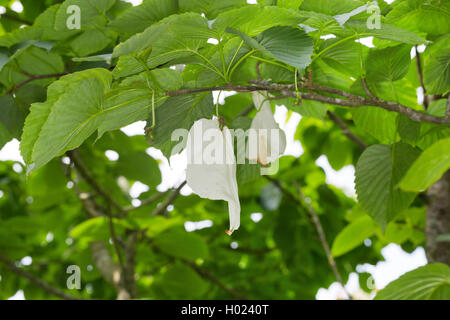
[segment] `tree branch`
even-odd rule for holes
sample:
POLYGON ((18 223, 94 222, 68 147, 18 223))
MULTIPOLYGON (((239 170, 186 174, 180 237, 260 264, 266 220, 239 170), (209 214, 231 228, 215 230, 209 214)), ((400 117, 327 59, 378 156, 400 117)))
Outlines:
POLYGON ((26 75, 30 77, 16 85, 14 85, 9 89, 6 92, 6 94, 11 94, 13 91, 22 87, 30 82, 37 80, 51 78, 56 78, 69 74, 68 72, 59 73, 42 75, 34 75, 23 72, 26 75))
POLYGON ((22 18, 15 14, 10 13, 12 12, 7 12, 5 13, 0 15, 0 17, 6 19, 10 20, 15 21, 28 26, 32 24, 32 23, 22 18))
MULTIPOLYGON (((303 83, 298 86, 304 89, 322 91, 331 94, 342 96, 347 99, 326 96, 310 91, 310 93, 302 93, 302 98, 308 100, 312 100, 345 107, 354 107, 369 106, 382 108, 388 111, 399 113, 405 115, 415 122, 428 122, 438 124, 450 124, 450 120, 445 118, 441 118, 414 110, 395 102, 363 97, 333 88, 329 88, 324 86, 315 84, 303 83)), ((288 98, 296 98, 297 94, 294 90, 295 85, 291 84, 281 85, 283 84, 269 84, 265 82, 264 83, 251 86, 237 85, 230 84, 225 86, 220 86, 203 88, 189 89, 184 89, 173 91, 167 91, 165 95, 173 96, 212 91, 223 90, 242 92, 265 91, 276 91, 282 94, 269 99, 274 100, 288 98)), ((252 83, 261 83, 261 81, 253 80, 252 83)))
POLYGON ((152 213, 153 216, 162 215, 164 214, 168 206, 173 203, 178 196, 181 190, 187 182, 185 180, 179 187, 172 191, 168 197, 158 206, 157 207, 152 213))
POLYGON ((336 279, 341 285, 344 291, 345 291, 349 298, 351 298, 351 296, 347 291, 341 275, 337 267, 326 238, 326 236, 317 214, 312 206, 308 204, 298 184, 294 182, 298 192, 300 199, 292 194, 290 191, 283 187, 279 181, 269 176, 264 176, 269 180, 287 196, 295 202, 305 209, 319 236, 319 239, 323 249, 324 249, 328 262, 336 279))
POLYGON ((200 267, 193 262, 183 259, 182 260, 183 262, 189 266, 195 271, 202 277, 208 280, 229 294, 232 298, 236 299, 247 300, 249 299, 246 295, 226 285, 206 269, 200 267))
POLYGON ((171 190, 168 190, 164 192, 159 192, 153 195, 146 199, 141 201, 141 203, 138 207, 130 206, 123 208, 124 211, 128 212, 133 211, 139 209, 156 201, 160 199, 166 195, 171 190))
POLYGON ((358 137, 352 132, 350 130, 343 120, 336 114, 331 111, 327 111, 327 114, 334 123, 340 128, 341 128, 343 134, 349 138, 352 141, 359 147, 363 150, 367 148, 367 145, 358 137))
MULTIPOLYGON (((309 204, 301 189, 297 182, 294 182, 298 194, 301 200, 302 205, 306 208, 313 223, 319 236, 320 241, 325 252, 330 266, 337 280, 342 286, 345 291, 345 285, 339 271, 338 270, 334 259, 331 253, 331 251, 327 241, 326 236, 319 218, 313 207, 309 204)), ((347 293, 349 297, 351 296, 347 293)))
POLYGON ((1 262, 12 271, 18 275, 23 277, 27 279, 32 283, 41 288, 47 293, 65 300, 85 300, 85 299, 77 297, 70 295, 59 289, 42 280, 30 273, 18 267, 4 255, 0 254, 0 262, 1 262))
POLYGON ((122 208, 112 197, 108 192, 104 190, 102 186, 100 186, 92 176, 80 158, 75 150, 73 151, 69 151, 66 153, 67 155, 73 163, 75 167, 80 174, 87 183, 102 197, 116 209, 118 210, 119 214, 123 214, 124 212, 122 208))

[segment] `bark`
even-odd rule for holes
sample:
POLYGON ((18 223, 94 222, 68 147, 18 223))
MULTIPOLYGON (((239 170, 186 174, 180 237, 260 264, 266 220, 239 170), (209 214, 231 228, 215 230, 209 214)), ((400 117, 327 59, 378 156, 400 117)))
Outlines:
POLYGON ((426 215, 426 247, 427 257, 429 262, 441 262, 450 265, 450 242, 446 241, 437 241, 439 236, 450 233, 450 171, 447 171, 442 178, 430 187, 427 193, 429 200, 429 204, 426 215))
POLYGON ((95 266, 96 266, 102 275, 104 279, 114 287, 118 293, 117 300, 127 300, 133 298, 126 286, 125 281, 120 268, 115 262, 112 258, 107 247, 106 243, 102 242, 92 242, 91 245, 92 254, 95 266))

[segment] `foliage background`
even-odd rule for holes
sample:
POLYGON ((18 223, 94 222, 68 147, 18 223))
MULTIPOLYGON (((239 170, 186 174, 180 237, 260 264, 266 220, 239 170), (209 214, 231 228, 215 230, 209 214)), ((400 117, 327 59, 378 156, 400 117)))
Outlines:
MULTIPOLYGON (((449 298, 448 185, 433 193, 426 189, 447 179, 450 154, 448 93, 450 89, 449 56, 450 6, 448 1, 395 0, 391 5, 379 0, 382 29, 367 29, 366 22, 371 15, 364 11, 356 15, 345 15, 366 3, 362 1, 265 0, 254 6, 239 0, 146 0, 137 8, 119 0, 85 0, 49 1, 20 0, 24 8, 20 14, 9 9, 13 1, 0 0, 6 11, 0 19, 0 148, 13 138, 21 139, 21 151, 27 165, 20 170, 14 162, 0 161, 0 298, 9 298, 20 288, 28 299, 78 298, 213 299, 314 299, 318 289, 339 280, 345 282, 358 263, 375 263, 381 259, 380 249, 393 242, 409 252, 426 244, 429 262, 440 262, 415 270, 386 288, 378 297, 385 299, 449 298), (279 97, 273 102, 303 116, 294 136, 305 150, 301 157, 285 156, 280 159, 280 170, 274 177, 260 177, 258 166, 246 164, 238 167, 239 190, 242 208, 242 227, 230 238, 223 233, 228 224, 227 203, 202 199, 195 195, 179 196, 179 188, 162 193, 156 187, 162 182, 158 163, 144 151, 152 145, 169 157, 172 144, 169 134, 178 127, 189 128, 195 120, 216 113, 210 89, 196 92, 199 87, 239 91, 218 107, 228 127, 247 129, 254 114, 248 87, 258 86, 279 97), (323 154, 336 171, 347 165, 355 165, 358 202, 325 182, 325 173, 315 162, 323 154), (82 271, 82 291, 66 290, 67 266, 78 265, 82 271), (81 7, 81 30, 66 30, 66 8, 73 3, 81 7), (127 136, 118 129, 140 120, 148 120, 147 136, 127 136), (140 206, 133 207, 130 186, 138 180, 150 188, 139 196, 140 206), (212 227, 186 233, 184 222, 213 220, 212 227), (372 49, 354 40, 374 36, 372 49), (18 263, 25 255, 34 258, 30 267, 18 263), (112 162, 104 153, 113 149, 120 158, 112 162), (251 213, 263 213, 263 220, 253 223, 251 213), (343 15, 350 20, 339 26, 335 16, 343 15), (152 103, 155 107, 156 126, 152 128, 152 103), (298 24, 314 29, 306 34, 298 24), (426 49, 419 54, 415 48, 420 45, 426 49), (371 247, 362 243, 371 238, 371 247), (216 37, 218 45, 207 41, 216 37), (184 64, 184 69, 168 67, 184 64), (112 276, 121 273, 120 282, 112 276)), ((360 275, 362 288, 366 289, 366 275, 360 275)))

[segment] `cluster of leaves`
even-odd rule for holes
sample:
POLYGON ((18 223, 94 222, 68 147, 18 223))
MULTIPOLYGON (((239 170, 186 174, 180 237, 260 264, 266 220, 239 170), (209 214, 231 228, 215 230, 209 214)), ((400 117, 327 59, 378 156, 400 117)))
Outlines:
MULTIPOLYGON (((140 120, 148 120, 149 143, 169 158, 176 142, 170 140, 174 129, 189 129, 196 120, 211 117, 216 113, 210 88, 224 86, 251 86, 254 79, 281 85, 295 84, 296 95, 274 101, 303 116, 295 134, 306 152, 299 158, 282 156, 279 171, 274 178, 295 195, 297 182, 321 219, 340 273, 346 278, 358 263, 374 263, 381 258, 380 251, 387 243, 400 243, 408 252, 425 243, 425 203, 417 196, 450 169, 450 126, 414 121, 405 115, 370 106, 347 108, 298 97, 311 91, 302 85, 313 83, 377 101, 393 101, 424 114, 445 118, 450 85, 450 7, 447 1, 398 0, 390 5, 381 0, 381 29, 369 29, 366 23, 369 13, 348 14, 366 3, 358 0, 264 0, 253 6, 242 0, 147 0, 135 7, 121 0, 21 1, 25 9, 20 15, 8 9, 11 1, 0 1, 7 9, 0 22, 0 146, 17 137, 26 166, 20 169, 11 162, 0 162, 0 252, 12 260, 31 255, 34 263, 26 269, 61 288, 65 285, 65 267, 74 264, 82 267, 83 297, 116 298, 114 288, 106 283, 89 249, 90 244, 115 237, 123 242, 138 231, 134 266, 140 298, 215 298, 244 297, 264 299, 279 298, 313 298, 318 289, 336 280, 307 211, 261 175, 256 165, 239 165, 238 174, 242 211, 241 228, 231 239, 222 235, 227 223, 226 204, 198 198, 194 195, 175 198, 172 211, 154 216, 159 201, 146 202, 160 194, 156 188, 161 181, 158 163, 144 151, 150 146, 143 136, 128 137, 118 129, 140 120), (335 171, 353 163, 356 167, 357 202, 326 182, 324 173, 315 160, 324 154, 335 171), (331 112, 370 147, 363 150, 343 135, 340 128, 326 118, 331 112), (67 7, 75 5, 81 8, 81 30, 67 30, 67 7), (138 198, 144 205, 131 209, 130 185, 139 180, 150 188, 138 198), (85 172, 61 158, 72 149, 96 182, 95 186, 85 172), (214 226, 189 233, 184 230, 184 222, 211 220, 214 226), (417 101, 417 88, 422 87, 436 98, 425 106, 417 101), (116 213, 115 217, 85 215, 93 201, 94 211, 116 213), (411 60, 411 48, 425 44, 426 50, 411 60), (354 40, 374 36, 372 49, 354 40), (104 155, 107 150, 115 150, 120 158, 113 162, 104 155), (255 224, 250 214, 262 212, 263 219, 255 224), (345 15, 344 23, 336 21, 336 15, 345 15), (119 209, 111 209, 111 198, 119 209), (370 237, 371 246, 362 244, 370 237), (111 224, 117 233, 111 236, 111 224), (423 70, 417 69, 417 58, 423 70)), ((252 102, 249 93, 241 92, 227 98, 219 108, 224 122, 230 127, 247 129, 255 111, 247 111, 252 102)), ((45 293, 0 264, 0 297, 8 297, 23 288, 27 298, 48 298, 45 293)), ((436 287, 448 282, 448 268, 437 265, 433 271, 444 275, 436 287)), ((393 285, 384 298, 406 298, 393 285)), ((406 282, 427 277, 426 272, 401 280, 406 282)), ((116 262, 122 259, 113 246, 108 247, 116 262)), ((449 297, 446 287, 433 297, 449 297)), ((328 98, 341 97, 335 93, 320 92, 328 98)))

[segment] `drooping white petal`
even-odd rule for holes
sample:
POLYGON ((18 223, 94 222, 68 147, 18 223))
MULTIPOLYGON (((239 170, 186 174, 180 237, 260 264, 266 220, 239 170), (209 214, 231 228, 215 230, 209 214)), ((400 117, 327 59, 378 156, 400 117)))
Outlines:
POLYGON ((218 120, 212 120, 202 119, 195 122, 189 132, 187 143, 187 158, 188 156, 186 175, 187 183, 194 193, 203 198, 214 200, 224 200, 228 202, 230 225, 230 229, 227 233, 229 234, 240 227, 240 206, 236 176, 236 162, 234 154, 233 142, 233 138, 229 129, 225 126, 221 131, 218 120))
POLYGON ((265 96, 258 92, 252 92, 252 95, 255 106, 259 111, 253 119, 249 133, 249 139, 247 147, 247 158, 252 161, 258 162, 265 166, 277 160, 280 155, 284 153, 286 146, 286 137, 284 131, 280 129, 278 125, 275 121, 271 109, 270 103, 265 96))

